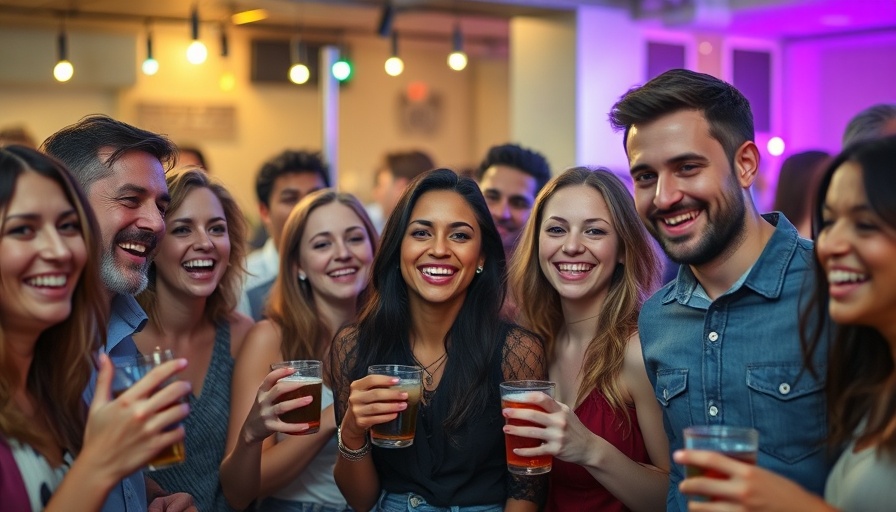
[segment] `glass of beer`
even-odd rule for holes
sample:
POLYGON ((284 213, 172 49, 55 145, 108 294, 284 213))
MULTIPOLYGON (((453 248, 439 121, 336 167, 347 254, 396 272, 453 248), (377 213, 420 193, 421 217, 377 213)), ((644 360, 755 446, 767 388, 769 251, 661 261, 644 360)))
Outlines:
MULTIPOLYGON (((714 451, 746 463, 755 465, 757 461, 759 434, 757 430, 752 428, 721 425, 704 425, 684 428, 684 448, 689 449, 714 451)), ((726 475, 711 469, 694 466, 686 466, 686 474, 688 478, 700 476, 719 479, 725 479, 726 475)), ((707 498, 698 496, 690 498, 695 501, 707 501, 707 498)))
MULTIPOLYGON (((539 446, 544 443, 539 439, 528 438, 509 434, 505 434, 505 446, 508 470, 513 474, 524 475, 537 475, 550 472, 552 467, 552 455, 544 455, 528 457, 517 455, 513 450, 517 448, 530 448, 539 446)), ((520 408, 544 411, 544 409, 526 401, 527 395, 536 392, 542 392, 553 398, 555 382, 532 380, 520 380, 500 383, 502 408, 520 408)), ((506 423, 510 425, 540 427, 542 426, 528 421, 507 418, 506 423)))
MULTIPOLYGON (((115 399, 142 378, 155 367, 174 359, 173 353, 169 350, 156 350, 148 355, 138 355, 133 358, 120 359, 115 361, 115 371, 112 384, 112 394, 115 399)), ((156 470, 182 463, 186 460, 185 441, 181 440, 165 448, 149 461, 146 467, 150 470, 156 470)), ((159 389, 177 380, 173 378, 160 384, 159 389)), ((178 427, 180 423, 170 425, 167 429, 170 430, 178 427)))
POLYGON ((311 404, 281 414, 280 419, 285 422, 295 424, 307 423, 310 428, 294 435, 307 435, 319 432, 320 424, 322 383, 321 362, 316 360, 301 360, 297 361, 288 361, 272 364, 270 369, 289 368, 295 372, 279 380, 282 381, 294 381, 302 383, 301 387, 293 391, 285 393, 279 396, 275 403, 311 396, 312 400, 311 404))
POLYGON ((384 365, 371 365, 368 369, 368 375, 385 375, 399 378, 401 380, 392 388, 406 392, 408 396, 406 409, 399 412, 397 418, 388 422, 372 426, 370 430, 371 443, 376 446, 387 448, 401 448, 411 446, 414 440, 416 430, 417 414, 422 394, 422 368, 414 366, 388 364, 384 365))

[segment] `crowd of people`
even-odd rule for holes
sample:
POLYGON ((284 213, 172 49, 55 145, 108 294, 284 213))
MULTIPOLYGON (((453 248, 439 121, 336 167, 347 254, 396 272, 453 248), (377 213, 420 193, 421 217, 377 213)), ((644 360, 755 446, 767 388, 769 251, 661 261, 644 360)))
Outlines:
POLYGON ((0 507, 13 511, 349 511, 424 512, 830 510, 884 512, 896 502, 896 252, 896 106, 878 105, 859 113, 846 129, 842 153, 808 152, 789 158, 782 170, 776 211, 759 212, 750 190, 762 168, 749 103, 736 88, 709 75, 674 69, 624 93, 610 111, 610 125, 623 132, 632 190, 613 171, 581 166, 552 174, 544 155, 515 144, 492 146, 472 178, 438 166, 422 151, 388 154, 376 175, 376 204, 366 207, 354 196, 331 188, 329 169, 318 152, 287 150, 263 164, 255 188, 267 240, 248 255, 252 234, 243 213, 194 147, 182 154, 168 138, 102 115, 91 115, 51 135, 37 150, 22 144, 0 144, 0 507), (398 449, 373 445, 369 431, 409 409, 409 393, 391 376, 367 372, 375 364, 412 365, 423 374, 412 445, 398 449), (692 425, 750 426, 760 432, 756 463, 684 445, 683 430, 692 425), (519 457, 551 456, 551 472, 530 476, 508 471, 505 435, 535 439, 533 447, 511 449, 519 457), (513 380, 553 381, 555 392, 523 395, 535 408, 503 408, 498 385, 513 380), (318 360, 323 368, 320 397, 291 397, 301 384, 279 361, 318 360), (176 354, 123 391, 113 385, 119 367, 163 349, 176 354), (147 469, 159 452, 182 441, 187 459, 166 469, 147 469), (307 407, 321 408, 320 426, 287 421, 284 414, 307 407), (676 272, 664 280, 664 263, 677 265, 676 272))

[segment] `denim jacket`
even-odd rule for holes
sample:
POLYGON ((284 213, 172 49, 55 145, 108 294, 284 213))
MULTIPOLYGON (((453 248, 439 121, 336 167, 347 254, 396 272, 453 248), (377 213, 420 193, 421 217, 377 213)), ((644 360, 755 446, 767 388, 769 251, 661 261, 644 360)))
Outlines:
MULTIPOLYGON (((760 256, 749 271, 722 296, 711 302, 687 265, 682 266, 676 279, 662 288, 644 304, 639 319, 639 329, 647 373, 663 410, 664 426, 672 452, 683 447, 682 429, 691 425, 712 424, 755 427, 759 432, 760 444, 759 465, 794 480, 815 494, 821 494, 832 460, 824 445, 827 428, 825 399, 823 394, 827 347, 822 347, 814 364, 818 378, 804 368, 799 333, 800 313, 811 292, 814 279, 812 242, 799 238, 797 231, 782 214, 763 215, 776 229, 760 256)), ((687 500, 677 490, 684 470, 672 463, 667 509, 687 511, 687 500)))

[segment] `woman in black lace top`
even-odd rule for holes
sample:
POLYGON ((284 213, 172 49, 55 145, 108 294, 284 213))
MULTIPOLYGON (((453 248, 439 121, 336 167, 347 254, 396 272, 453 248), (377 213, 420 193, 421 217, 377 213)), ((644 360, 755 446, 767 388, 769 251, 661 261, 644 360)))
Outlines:
POLYGON ((499 387, 501 380, 546 378, 546 366, 541 340, 519 327, 501 322, 498 313, 504 298, 505 261, 501 241, 476 183, 445 168, 421 175, 410 184, 384 229, 381 248, 374 260, 370 294, 356 324, 341 331, 334 342, 332 370, 341 456, 336 462, 335 479, 350 505, 357 510, 405 511, 426 504, 431 511, 456 506, 465 511, 535 511, 546 494, 546 478, 511 475, 506 468, 499 387), (418 413, 416 435, 412 446, 400 449, 370 448, 367 431, 371 426, 389 421, 406 407, 406 394, 391 388, 391 377, 367 376, 368 365, 381 363, 418 365, 424 368, 424 399, 418 413))

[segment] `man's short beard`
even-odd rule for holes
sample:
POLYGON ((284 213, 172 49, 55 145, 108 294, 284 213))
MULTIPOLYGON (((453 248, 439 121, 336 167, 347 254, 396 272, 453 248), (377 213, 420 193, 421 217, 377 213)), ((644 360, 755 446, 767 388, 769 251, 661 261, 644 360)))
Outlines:
MULTIPOLYGON (((105 285, 110 291, 123 295, 135 295, 143 291, 148 286, 148 275, 149 261, 147 260, 145 264, 130 266, 131 272, 126 273, 122 271, 114 256, 111 252, 106 252, 102 254, 101 263, 101 277, 105 285), (131 277, 127 274, 133 274, 131 277)), ((112 249, 114 252, 114 245, 112 249)))

